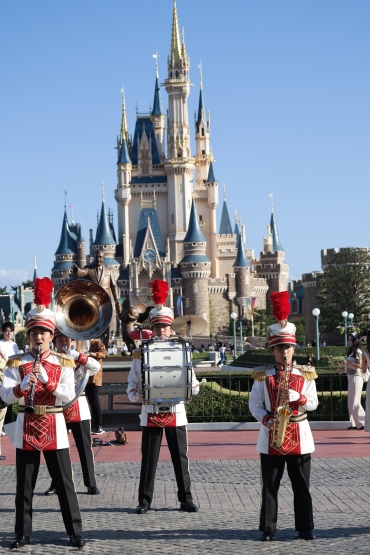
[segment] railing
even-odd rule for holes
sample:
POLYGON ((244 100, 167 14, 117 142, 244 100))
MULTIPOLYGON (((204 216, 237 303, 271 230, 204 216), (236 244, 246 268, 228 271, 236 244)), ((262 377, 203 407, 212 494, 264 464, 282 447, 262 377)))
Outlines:
MULTIPOLYGON (((197 372, 197 377, 200 381, 203 377, 207 380, 206 384, 201 386, 199 394, 193 398, 192 402, 187 405, 188 422, 220 422, 224 421, 249 422, 256 422, 249 409, 249 395, 254 381, 250 372, 240 373, 219 373, 197 372)), ((308 419, 319 421, 337 421, 348 420, 347 399, 347 376, 334 373, 320 373, 316 381, 319 403, 317 410, 308 412, 308 419)), ((140 412, 140 403, 129 403, 126 392, 127 382, 117 384, 103 384, 100 391, 103 413, 135 414, 140 412)), ((364 406, 366 394, 363 390, 362 401, 364 406)))

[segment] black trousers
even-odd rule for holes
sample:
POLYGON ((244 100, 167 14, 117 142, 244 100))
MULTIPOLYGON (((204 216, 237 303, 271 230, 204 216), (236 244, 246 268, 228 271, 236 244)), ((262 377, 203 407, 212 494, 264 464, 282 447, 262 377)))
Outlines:
POLYGON ((187 453, 187 430, 186 426, 180 426, 171 428, 151 427, 146 426, 142 428, 142 455, 138 502, 151 505, 153 496, 154 484, 156 471, 163 434, 164 429, 175 473, 178 490, 177 494, 179 502, 188 502, 192 501, 191 488, 191 483, 189 469, 189 463, 187 453))
POLYGON ((102 427, 102 412, 100 404, 99 397, 100 386, 96 386, 96 385, 92 383, 88 383, 85 388, 85 393, 87 398, 90 405, 91 413, 92 428, 102 427))
MULTIPOLYGON (((63 519, 66 530, 68 535, 81 534, 82 526, 80 511, 73 480, 72 469, 69 453, 69 449, 62 449, 54 451, 43 451, 48 470, 53 480, 57 485, 57 491, 63 519)), ((32 499, 40 464, 40 451, 27 451, 20 449, 16 449, 16 473, 17 477, 16 498, 15 504, 16 508, 15 531, 16 536, 30 536, 32 531, 32 499)))
POLYGON ((259 531, 265 532, 270 532, 274 534, 276 530, 276 526, 278 509, 278 491, 286 463, 287 470, 292 486, 294 498, 295 530, 300 531, 310 531, 314 529, 313 517, 312 500, 310 492, 310 480, 311 454, 283 456, 274 456, 261 453, 260 457, 261 463, 261 474, 262 496, 259 531))
MULTIPOLYGON (((75 440, 80 459, 83 475, 84 485, 87 487, 91 487, 96 486, 94 459, 92 448, 90 420, 84 420, 80 422, 68 423, 66 428, 71 429, 75 440)), ((52 480, 51 488, 57 489, 57 485, 52 480)))

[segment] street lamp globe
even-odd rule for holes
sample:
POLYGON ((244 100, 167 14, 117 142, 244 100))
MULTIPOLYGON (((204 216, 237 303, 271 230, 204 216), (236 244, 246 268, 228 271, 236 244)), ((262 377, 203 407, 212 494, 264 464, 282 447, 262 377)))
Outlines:
POLYGON ((315 307, 312 311, 312 313, 314 317, 318 317, 320 314, 320 309, 316 308, 315 307))
POLYGON ((351 320, 352 321, 354 317, 354 314, 353 313, 349 313, 348 316, 349 320, 351 320))
POLYGON ((347 318, 348 314, 348 312, 347 311, 343 311, 342 313, 342 317, 345 318, 347 318))
POLYGON ((237 316, 238 315, 234 312, 233 311, 230 315, 230 316, 232 320, 236 320, 237 316))

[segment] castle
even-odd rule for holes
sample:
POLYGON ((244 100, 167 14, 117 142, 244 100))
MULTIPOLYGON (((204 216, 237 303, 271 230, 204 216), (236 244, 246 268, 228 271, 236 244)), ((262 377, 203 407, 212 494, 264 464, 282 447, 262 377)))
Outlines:
POLYGON ((118 207, 118 231, 116 239, 112 214, 106 211, 104 195, 95 240, 90 229, 88 255, 81 225, 69 222, 65 211, 62 226, 61 237, 51 275, 56 290, 70 279, 70 270, 73 263, 81 267, 92 260, 95 250, 102 249, 106 254, 104 263, 114 271, 121 297, 130 299, 132 306, 140 303, 149 304, 148 283, 157 278, 165 280, 171 285, 168 303, 174 310, 175 318, 179 313, 200 315, 208 321, 208 334, 228 328, 231 312, 237 310, 239 319, 246 318, 253 298, 252 306, 263 309, 267 306, 269 293, 286 289, 289 271, 278 235, 273 208, 260 258, 255 258, 253 249, 246 249, 244 227, 237 219, 233 230, 224 195, 220 225, 217 231, 216 212, 219 202, 219 184, 216 178, 211 143, 210 113, 206 114, 203 97, 202 73, 200 77, 199 103, 194 123, 195 141, 194 154, 191 148, 191 130, 188 113, 188 99, 190 92, 190 64, 184 38, 180 39, 176 0, 174 0, 172 20, 171 44, 167 65, 167 75, 163 85, 167 95, 168 109, 163 109, 157 62, 154 89, 154 99, 151 113, 137 114, 134 134, 130 137, 127 123, 125 98, 123 93, 120 133, 117 139, 117 185, 114 194, 118 207))

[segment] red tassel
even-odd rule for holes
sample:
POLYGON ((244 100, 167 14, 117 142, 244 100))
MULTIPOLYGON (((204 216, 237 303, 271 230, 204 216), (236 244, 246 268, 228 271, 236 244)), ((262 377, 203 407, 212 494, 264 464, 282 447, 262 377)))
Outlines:
POLYGON ((272 306, 273 314, 274 316, 279 322, 287 319, 290 313, 290 297, 288 291, 284 291, 280 292, 270 293, 270 298, 272 306))
POLYGON ((164 305, 166 302, 168 294, 169 287, 168 283, 162 280, 158 279, 154 281, 149 283, 149 285, 151 288, 152 299, 156 305, 160 304, 164 305))
POLYGON ((42 278, 36 278, 34 284, 34 301, 36 305, 44 305, 47 309, 51 301, 51 295, 54 285, 52 280, 47 277, 42 278))

